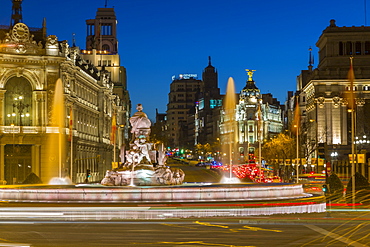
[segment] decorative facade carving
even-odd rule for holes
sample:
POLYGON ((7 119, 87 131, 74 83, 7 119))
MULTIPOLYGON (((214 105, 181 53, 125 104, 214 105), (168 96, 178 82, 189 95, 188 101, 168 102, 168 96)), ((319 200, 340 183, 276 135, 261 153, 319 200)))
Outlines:
POLYGON ((42 48, 33 40, 34 36, 31 34, 27 25, 23 23, 16 23, 12 28, 9 33, 6 34, 5 39, 1 40, 2 45, 0 47, 0 52, 19 54, 42 54, 43 52, 42 48))
POLYGON ((316 102, 319 108, 324 108, 325 98, 323 97, 318 97, 316 100, 316 102))
POLYGON ((341 98, 336 96, 332 98, 333 102, 333 106, 336 108, 338 108, 339 107, 341 102, 341 98))

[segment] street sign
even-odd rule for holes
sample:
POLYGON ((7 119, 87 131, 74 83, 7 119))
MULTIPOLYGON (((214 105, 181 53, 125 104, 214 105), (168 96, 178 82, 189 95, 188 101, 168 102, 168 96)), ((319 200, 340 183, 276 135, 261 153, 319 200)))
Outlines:
POLYGON ((323 166, 324 164, 324 162, 325 160, 321 158, 318 158, 318 164, 319 166, 323 166))
MULTIPOLYGON (((357 154, 357 163, 365 163, 365 154, 357 154)), ((352 154, 349 154, 349 159, 350 163, 353 163, 352 154)), ((356 153, 354 156, 356 157, 356 153)))

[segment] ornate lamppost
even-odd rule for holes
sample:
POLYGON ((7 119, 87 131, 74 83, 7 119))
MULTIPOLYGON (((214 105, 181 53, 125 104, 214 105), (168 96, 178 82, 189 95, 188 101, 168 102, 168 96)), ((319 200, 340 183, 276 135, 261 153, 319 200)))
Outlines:
MULTIPOLYGON (((13 111, 11 115, 13 117, 17 116, 17 114, 15 111, 16 108, 18 110, 19 122, 19 126, 23 126, 22 118, 27 117, 31 116, 30 115, 28 111, 24 112, 26 111, 24 110, 28 110, 29 104, 24 104, 23 99, 24 101, 24 97, 21 95, 18 96, 13 98, 14 100, 13 107, 13 111)), ((10 117, 10 114, 8 114, 8 117, 10 117)))

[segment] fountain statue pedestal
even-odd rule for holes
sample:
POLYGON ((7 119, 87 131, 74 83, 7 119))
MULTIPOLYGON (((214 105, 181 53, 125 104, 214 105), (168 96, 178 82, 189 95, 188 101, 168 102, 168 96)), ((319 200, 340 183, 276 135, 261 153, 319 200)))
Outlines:
POLYGON ((182 184, 185 176, 184 172, 180 169, 176 168, 169 168, 166 164, 166 156, 163 144, 157 145, 153 143, 149 142, 150 129, 151 123, 146 114, 142 110, 141 104, 138 104, 137 109, 138 111, 129 119, 132 127, 131 132, 133 135, 133 139, 130 145, 130 149, 126 153, 126 162, 117 169, 107 171, 105 176, 101 182, 102 185, 113 186, 125 186, 129 185, 134 186, 172 185, 177 185, 182 184))

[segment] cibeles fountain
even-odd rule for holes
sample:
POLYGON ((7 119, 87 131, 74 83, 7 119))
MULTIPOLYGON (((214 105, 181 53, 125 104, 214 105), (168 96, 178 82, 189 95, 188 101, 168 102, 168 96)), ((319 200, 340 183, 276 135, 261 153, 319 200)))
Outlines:
POLYGON ((154 144, 149 141, 149 137, 151 130, 151 122, 143 110, 142 104, 137 104, 137 111, 130 119, 132 138, 130 145, 130 149, 125 152, 126 160, 124 164, 115 170, 108 170, 105 176, 101 182, 102 185, 111 186, 143 186, 166 185, 179 185, 183 183, 185 174, 180 168, 169 168, 166 164, 166 156, 163 144, 154 144))
MULTIPOLYGON (((199 182, 195 183, 184 183, 185 173, 180 169, 173 169, 167 166, 165 151, 162 145, 151 143, 149 139, 151 122, 143 111, 139 103, 136 113, 129 119, 132 127, 132 138, 129 149, 126 153, 126 161, 117 169, 107 171, 100 184, 43 185, 43 184, 0 186, 0 200, 9 202, 48 203, 71 203, 86 204, 97 203, 106 205, 140 203, 140 205, 151 205, 155 203, 164 203, 179 202, 183 203, 220 202, 236 202, 245 203, 249 201, 271 201, 312 197, 304 192, 301 184, 286 184, 222 183, 212 184, 199 182)), ((297 205, 291 205, 283 206, 279 204, 267 207, 247 207, 243 208, 229 209, 220 209, 210 208, 181 210, 168 208, 160 209, 151 209, 151 206, 143 206, 126 210, 122 207, 118 207, 111 210, 115 218, 151 218, 162 218, 165 212, 174 217, 205 217, 220 216, 235 217, 253 215, 284 213, 324 212, 326 207, 325 202, 314 199, 309 202, 297 202, 297 205), (121 211, 117 214, 117 208, 121 211)), ((80 217, 82 209, 73 209, 67 208, 80 217)), ((102 212, 96 211, 96 217, 100 219, 102 212)), ((85 207, 91 215, 93 207, 85 207)))

